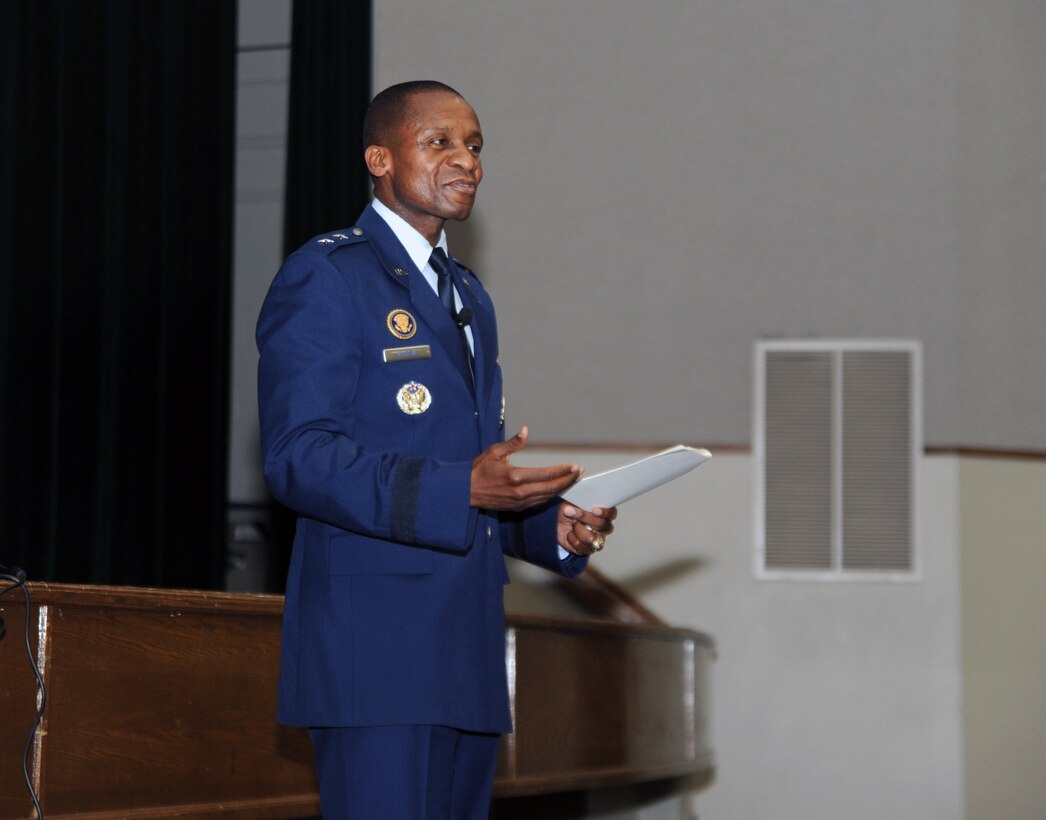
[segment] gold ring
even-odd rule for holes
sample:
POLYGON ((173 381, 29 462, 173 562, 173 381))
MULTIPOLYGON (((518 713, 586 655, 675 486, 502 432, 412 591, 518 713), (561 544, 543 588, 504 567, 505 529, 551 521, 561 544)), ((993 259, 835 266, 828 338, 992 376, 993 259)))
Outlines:
POLYGON ((592 543, 593 549, 597 552, 601 551, 604 547, 605 543, 605 536, 599 535, 592 543))

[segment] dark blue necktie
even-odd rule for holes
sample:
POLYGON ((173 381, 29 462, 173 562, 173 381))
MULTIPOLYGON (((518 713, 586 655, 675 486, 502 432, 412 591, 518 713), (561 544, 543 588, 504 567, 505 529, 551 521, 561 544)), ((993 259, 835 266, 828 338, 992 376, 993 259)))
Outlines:
POLYGON ((429 263, 437 275, 438 284, 437 291, 441 302, 453 320, 457 321, 457 312, 455 308, 452 279, 450 273, 449 260, 445 251, 437 246, 432 252, 429 263))
POLYGON ((430 257, 429 263, 437 275, 437 292, 441 302, 457 326, 462 350, 472 380, 474 381, 472 354, 466 335, 464 324, 459 321, 459 315, 455 307, 454 298, 454 292, 450 268, 450 262, 446 253, 442 248, 436 247, 430 257))

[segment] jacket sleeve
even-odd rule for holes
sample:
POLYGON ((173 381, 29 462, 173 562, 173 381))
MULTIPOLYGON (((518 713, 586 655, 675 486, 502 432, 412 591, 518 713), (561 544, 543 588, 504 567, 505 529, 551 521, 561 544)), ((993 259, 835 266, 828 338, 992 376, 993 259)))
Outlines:
POLYGON ((324 257, 298 253, 290 257, 275 278, 260 313, 256 336, 259 352, 258 393, 264 475, 274 498, 298 513, 367 536, 464 552, 473 540, 478 514, 469 504, 471 461, 451 462, 369 450, 353 439, 356 415, 361 409, 356 393, 361 371, 361 333, 348 280, 324 257))
POLYGON ((540 566, 557 574, 570 578, 580 575, 587 566, 588 558, 571 554, 565 559, 560 559, 556 529, 559 506, 562 500, 557 498, 545 504, 520 513, 502 514, 500 525, 502 551, 507 555, 540 566))

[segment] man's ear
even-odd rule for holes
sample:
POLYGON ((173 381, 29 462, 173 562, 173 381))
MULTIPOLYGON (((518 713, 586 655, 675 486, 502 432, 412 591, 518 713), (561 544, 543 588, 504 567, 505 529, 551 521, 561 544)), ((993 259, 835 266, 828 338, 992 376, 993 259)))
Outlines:
POLYGON ((365 153, 365 159, 366 165, 371 176, 377 178, 386 175, 391 169, 391 156, 389 151, 382 146, 376 145, 371 145, 366 148, 365 153))

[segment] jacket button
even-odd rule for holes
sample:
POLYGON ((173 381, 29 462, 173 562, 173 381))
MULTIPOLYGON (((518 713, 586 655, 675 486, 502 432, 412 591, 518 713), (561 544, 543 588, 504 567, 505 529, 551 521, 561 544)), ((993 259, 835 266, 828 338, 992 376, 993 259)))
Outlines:
POLYGON ((489 540, 492 536, 492 528, 489 524, 486 531, 487 533, 487 537, 489 540))

